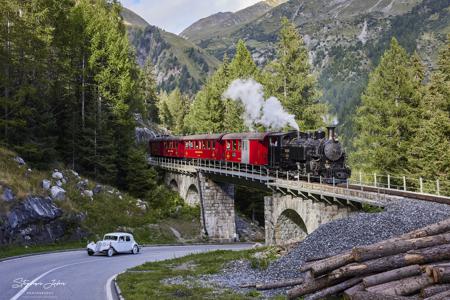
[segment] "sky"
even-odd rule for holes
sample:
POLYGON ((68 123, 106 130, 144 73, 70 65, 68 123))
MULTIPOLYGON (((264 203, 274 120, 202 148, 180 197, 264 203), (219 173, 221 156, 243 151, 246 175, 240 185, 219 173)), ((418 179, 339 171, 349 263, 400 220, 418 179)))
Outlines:
POLYGON ((218 12, 235 11, 243 9, 262 0, 120 0, 123 6, 130 9, 145 19, 149 24, 158 26, 170 32, 178 34, 191 24, 200 19, 218 12))

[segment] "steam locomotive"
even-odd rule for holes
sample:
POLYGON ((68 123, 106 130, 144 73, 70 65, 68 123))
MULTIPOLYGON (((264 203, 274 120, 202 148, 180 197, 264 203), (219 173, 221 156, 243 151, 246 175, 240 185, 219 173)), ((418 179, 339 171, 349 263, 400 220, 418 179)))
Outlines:
POLYGON ((346 164, 346 155, 341 143, 336 139, 335 127, 327 127, 328 134, 322 131, 304 133, 295 131, 291 132, 241 133, 196 135, 179 137, 173 136, 165 136, 153 138, 149 141, 149 153, 151 157, 163 157, 184 160, 193 160, 198 159, 214 161, 220 161, 224 163, 237 163, 255 166, 265 166, 270 172, 283 171, 294 171, 303 176, 309 176, 314 179, 323 178, 327 183, 332 179, 342 183, 351 176, 351 171, 346 164))

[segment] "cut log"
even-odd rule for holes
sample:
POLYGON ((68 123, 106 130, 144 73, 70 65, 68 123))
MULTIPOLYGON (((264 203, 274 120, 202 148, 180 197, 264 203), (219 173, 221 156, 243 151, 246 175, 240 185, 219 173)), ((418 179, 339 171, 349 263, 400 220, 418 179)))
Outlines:
POLYGON ((384 272, 366 277, 362 280, 365 287, 369 287, 397 280, 404 278, 418 275, 422 273, 421 267, 418 264, 409 266, 384 272))
POLYGON ((426 273, 431 276, 433 276, 433 269, 434 267, 449 266, 450 268, 450 263, 448 262, 438 262, 440 263, 435 263, 428 265, 422 267, 425 272, 426 273))
POLYGON ((433 274, 434 282, 439 283, 450 283, 450 267, 448 266, 442 266, 440 267, 434 267, 433 270, 433 274))
POLYGON ((330 286, 333 286, 342 282, 346 280, 344 279, 330 279, 327 275, 316 279, 312 279, 308 281, 304 281, 306 282, 300 286, 290 289, 287 294, 288 299, 294 299, 301 296, 308 294, 314 293, 318 291, 326 288, 330 286))
POLYGON ((422 228, 416 230, 405 234, 399 237, 402 239, 411 239, 440 234, 447 232, 450 232, 450 218, 447 219, 437 223, 432 224, 422 228))
POLYGON ((259 290, 267 290, 280 288, 285 287, 289 287, 302 284, 303 282, 304 284, 304 279, 302 278, 297 278, 299 279, 286 280, 275 282, 263 284, 256 284, 256 289, 259 290))
POLYGON ((379 258, 406 252, 410 250, 414 250, 424 248, 436 246, 450 243, 450 233, 440 234, 442 235, 429 236, 420 238, 405 240, 398 240, 386 243, 386 242, 372 245, 357 247, 353 248, 352 253, 353 257, 356 262, 360 262, 365 261, 376 258, 379 258))
POLYGON ((334 279, 357 276, 362 276, 373 273, 383 272, 395 268, 399 268, 410 265, 428 263, 450 259, 450 244, 449 244, 416 250, 414 253, 399 254, 367 261, 363 263, 353 263, 335 270, 329 274, 330 279, 334 279))
POLYGON ((353 295, 357 292, 361 291, 365 291, 365 288, 362 282, 358 284, 345 290, 343 294, 344 294, 344 299, 351 299, 353 295))
POLYGON ((362 278, 353 278, 338 284, 334 286, 329 287, 313 294, 309 295, 304 298, 306 300, 316 300, 325 298, 328 296, 334 295, 338 294, 347 289, 358 284, 360 282, 361 282, 362 278))
POLYGON ((426 300, 446 300, 450 299, 450 289, 449 291, 445 291, 441 293, 433 295, 433 296, 423 299, 426 300))
POLYGON ((324 259, 319 261, 308 263, 301 268, 300 271, 305 272, 303 271, 311 270, 314 276, 316 277, 352 262, 353 260, 351 251, 348 251, 341 254, 324 259))
POLYGON ((410 300, 410 298, 409 297, 397 296, 391 296, 385 295, 369 292, 357 292, 350 298, 353 300, 410 300))
POLYGON ((422 289, 421 294, 422 297, 425 298, 430 297, 437 294, 450 290, 450 284, 440 284, 436 285, 433 285, 422 289))
POLYGON ((434 283, 432 278, 424 273, 423 275, 406 278, 396 281, 394 283, 391 287, 386 289, 380 293, 387 295, 395 295, 404 296, 412 294, 418 292, 423 288, 431 285, 434 283))
POLYGON ((256 288, 256 285, 258 284, 254 283, 250 283, 246 284, 242 284, 238 287, 243 288, 256 288))

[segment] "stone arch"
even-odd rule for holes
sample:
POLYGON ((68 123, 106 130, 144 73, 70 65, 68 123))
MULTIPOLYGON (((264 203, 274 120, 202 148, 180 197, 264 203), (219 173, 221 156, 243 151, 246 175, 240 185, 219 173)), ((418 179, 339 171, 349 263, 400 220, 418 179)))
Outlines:
POLYGON ((174 179, 172 179, 169 184, 170 189, 176 192, 179 192, 179 187, 177 181, 174 179))
POLYGON ((291 209, 286 209, 281 213, 276 221, 274 236, 275 238, 275 243, 279 245, 292 243, 300 241, 306 238, 308 231, 305 223, 301 216, 295 210, 291 209))
POLYGON ((188 205, 194 206, 199 204, 200 202, 200 197, 198 189, 196 185, 195 184, 191 184, 188 189, 186 194, 185 201, 188 205))

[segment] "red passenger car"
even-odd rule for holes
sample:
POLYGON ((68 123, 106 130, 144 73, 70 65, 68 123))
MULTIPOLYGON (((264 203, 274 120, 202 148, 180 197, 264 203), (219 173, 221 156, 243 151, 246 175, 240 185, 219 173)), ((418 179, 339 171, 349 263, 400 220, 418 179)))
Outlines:
POLYGON ((271 133, 234 133, 230 134, 227 134, 222 137, 222 142, 224 149, 224 159, 225 161, 256 165, 267 165, 269 162, 268 158, 269 146, 269 137, 271 133))
POLYGON ((200 135, 186 136, 181 138, 183 143, 184 153, 184 158, 191 159, 219 160, 223 160, 223 147, 221 141, 223 134, 206 134, 204 135, 200 135))
POLYGON ((149 141, 150 155, 156 157, 164 157, 179 158, 183 158, 184 152, 184 144, 179 137, 159 137, 149 141))

